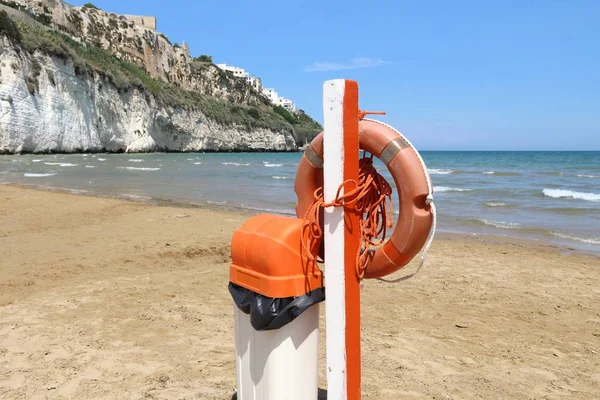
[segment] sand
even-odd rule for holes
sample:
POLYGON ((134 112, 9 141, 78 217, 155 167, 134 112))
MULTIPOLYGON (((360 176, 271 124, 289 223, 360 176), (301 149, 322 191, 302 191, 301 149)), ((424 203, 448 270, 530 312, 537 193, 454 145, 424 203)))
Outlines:
MULTIPOLYGON (((249 215, 208 209, 150 205, 115 199, 99 198, 1 185, 0 194, 0 399, 231 399, 236 384, 231 300, 227 291, 229 242, 232 233, 249 215)), ((367 280, 362 293, 363 398, 370 399, 563 399, 600 399, 600 258, 550 246, 477 236, 473 238, 445 237, 435 241, 426 267, 418 277, 397 285, 367 280)), ((323 354, 321 350, 320 387, 326 388, 323 354)))

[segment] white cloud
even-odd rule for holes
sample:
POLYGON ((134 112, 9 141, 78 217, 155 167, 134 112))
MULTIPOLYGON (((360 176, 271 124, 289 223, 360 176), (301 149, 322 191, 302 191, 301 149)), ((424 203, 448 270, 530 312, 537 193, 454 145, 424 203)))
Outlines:
POLYGON ((387 63, 381 59, 377 59, 365 57, 358 57, 353 59, 346 63, 322 62, 317 62, 305 67, 305 72, 315 72, 332 71, 349 70, 356 69, 369 68, 381 66, 387 63))

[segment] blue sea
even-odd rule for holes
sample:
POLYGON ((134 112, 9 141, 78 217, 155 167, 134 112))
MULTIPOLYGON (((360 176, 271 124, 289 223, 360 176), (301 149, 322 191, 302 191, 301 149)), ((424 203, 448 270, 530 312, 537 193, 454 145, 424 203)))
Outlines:
MULTIPOLYGON (((600 254, 600 152, 422 152, 435 188, 434 196, 439 215, 439 230, 447 232, 486 234, 534 239, 600 254)), ((100 154, 0 156, 0 184, 15 183, 91 194, 115 196, 150 201, 169 201, 201 205, 210 204, 292 215, 295 206, 294 177, 302 153, 155 153, 151 154, 100 154)))

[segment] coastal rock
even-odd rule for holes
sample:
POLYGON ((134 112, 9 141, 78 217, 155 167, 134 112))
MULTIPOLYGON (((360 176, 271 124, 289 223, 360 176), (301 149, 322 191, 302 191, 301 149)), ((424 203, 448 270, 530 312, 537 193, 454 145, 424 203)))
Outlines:
POLYGON ((95 152, 198 151, 291 151, 297 149, 292 131, 276 131, 263 128, 221 124, 207 118, 201 111, 168 107, 158 103, 154 97, 135 88, 120 92, 104 77, 96 73, 81 75, 76 74, 72 62, 40 54, 28 54, 13 46, 6 38, 2 37, 0 43, 0 153, 31 152, 35 153, 54 152, 95 152))
POLYGON ((127 146, 126 153, 146 152, 150 152, 155 150, 155 143, 151 136, 145 136, 141 138, 136 140, 135 140, 127 146))

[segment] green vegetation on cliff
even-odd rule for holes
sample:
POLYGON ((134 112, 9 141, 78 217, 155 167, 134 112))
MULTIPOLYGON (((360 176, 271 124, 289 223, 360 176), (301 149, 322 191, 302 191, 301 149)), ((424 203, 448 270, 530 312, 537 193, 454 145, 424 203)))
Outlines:
MULTIPOLYGON (((284 109, 263 104, 243 105, 196 92, 185 90, 165 81, 151 77, 145 70, 132 63, 120 59, 108 51, 89 43, 85 44, 79 43, 60 32, 22 23, 14 23, 5 12, 0 12, 0 32, 6 35, 17 45, 30 54, 38 52, 62 59, 65 63, 71 61, 76 74, 93 76, 97 74, 106 80, 122 93, 135 89, 151 94, 157 102, 167 107, 200 110, 210 119, 224 125, 241 125, 248 129, 263 128, 279 131, 292 132, 299 146, 311 140, 321 129, 320 125, 302 112, 296 116, 289 113, 284 109)), ((39 71, 35 71, 33 75, 27 78, 30 92, 35 93, 39 71)), ((207 56, 201 61, 210 62, 207 56)))
POLYGON ((3 33, 8 39, 17 44, 21 42, 21 36, 20 32, 15 23, 11 20, 6 11, 2 10, 0 13, 0 33, 3 33))

